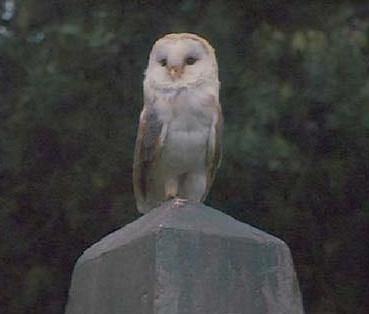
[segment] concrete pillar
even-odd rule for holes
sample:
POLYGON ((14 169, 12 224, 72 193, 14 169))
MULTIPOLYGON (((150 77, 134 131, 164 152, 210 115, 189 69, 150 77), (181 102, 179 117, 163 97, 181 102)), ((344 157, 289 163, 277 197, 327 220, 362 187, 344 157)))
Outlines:
POLYGON ((175 208, 173 202, 167 202, 134 222, 110 234, 86 250, 76 263, 73 274, 66 314, 234 314, 302 314, 303 310, 299 288, 289 250, 284 242, 266 233, 232 218, 218 211, 199 203, 187 203, 184 207, 175 208))

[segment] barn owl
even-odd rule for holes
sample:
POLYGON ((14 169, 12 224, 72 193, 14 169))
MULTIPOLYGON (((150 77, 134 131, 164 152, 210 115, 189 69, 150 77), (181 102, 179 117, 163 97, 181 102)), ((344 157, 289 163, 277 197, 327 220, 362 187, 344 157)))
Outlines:
POLYGON ((220 163, 222 151, 221 145, 223 124, 223 117, 219 100, 219 91, 218 68, 214 50, 206 40, 194 34, 184 33, 176 33, 166 35, 155 42, 150 54, 144 80, 144 105, 140 115, 134 158, 133 173, 134 190, 136 198, 138 211, 142 213, 146 213, 168 199, 199 201, 204 201, 215 177, 215 173, 220 163))

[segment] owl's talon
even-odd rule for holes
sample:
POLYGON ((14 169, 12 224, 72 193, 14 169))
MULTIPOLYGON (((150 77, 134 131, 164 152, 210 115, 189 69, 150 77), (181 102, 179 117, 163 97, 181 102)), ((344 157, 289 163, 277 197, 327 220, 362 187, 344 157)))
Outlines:
POLYGON ((177 198, 174 198, 173 206, 176 207, 181 207, 185 205, 188 200, 187 199, 179 198, 175 197, 177 198))

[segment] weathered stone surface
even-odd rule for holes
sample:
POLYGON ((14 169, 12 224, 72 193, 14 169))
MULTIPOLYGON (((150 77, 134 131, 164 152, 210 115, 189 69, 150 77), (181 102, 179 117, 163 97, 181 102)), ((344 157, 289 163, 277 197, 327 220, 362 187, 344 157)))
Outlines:
POLYGON ((132 223, 109 235, 85 251, 76 264, 73 274, 66 314, 73 314, 247 314, 303 314, 301 298, 289 250, 284 242, 268 234, 232 218, 218 211, 198 203, 189 203, 179 208, 173 208, 173 202, 168 202, 132 223))

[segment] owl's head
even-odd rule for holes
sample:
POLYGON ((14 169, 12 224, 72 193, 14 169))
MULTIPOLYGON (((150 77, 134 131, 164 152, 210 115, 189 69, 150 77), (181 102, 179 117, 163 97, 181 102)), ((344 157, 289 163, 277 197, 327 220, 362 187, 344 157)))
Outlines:
POLYGON ((155 42, 150 54, 148 66, 145 73, 145 83, 155 88, 171 88, 191 86, 195 86, 205 82, 209 82, 218 84, 218 68, 214 50, 206 40, 194 34, 186 33, 175 33, 166 35, 155 42))

